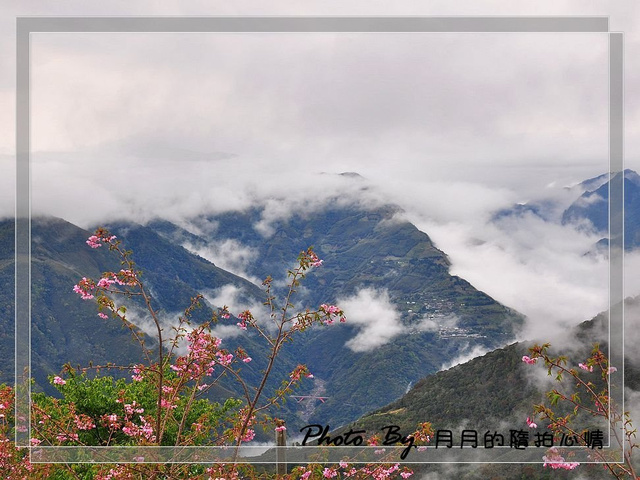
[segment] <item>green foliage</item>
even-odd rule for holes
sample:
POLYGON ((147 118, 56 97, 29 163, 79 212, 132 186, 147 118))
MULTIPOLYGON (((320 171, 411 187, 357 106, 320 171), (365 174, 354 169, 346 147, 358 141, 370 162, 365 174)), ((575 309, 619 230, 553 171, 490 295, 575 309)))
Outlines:
MULTIPOLYGON (((78 374, 71 369, 65 379, 65 385, 56 385, 62 398, 55 398, 38 392, 32 396, 35 407, 36 422, 33 427, 38 436, 44 443, 53 445, 61 443, 56 437, 59 432, 52 428, 70 424, 75 416, 86 416, 95 427, 79 433, 79 441, 85 445, 137 445, 140 439, 123 433, 121 428, 126 422, 122 421, 126 416, 125 404, 132 404, 143 412, 128 416, 134 423, 140 424, 140 416, 154 418, 157 406, 157 391, 155 385, 146 379, 140 382, 128 381, 122 378, 116 379, 110 376, 95 376, 91 379, 86 373, 78 374), (114 429, 105 424, 105 416, 117 415, 119 428, 114 429), (37 422, 44 420, 43 425, 37 422)), ((243 403, 236 399, 227 399, 221 404, 204 399, 199 399, 189 405, 187 395, 183 392, 174 401, 176 407, 168 420, 162 445, 176 445, 184 442, 187 437, 191 445, 209 445, 216 444, 222 436, 223 430, 231 426, 228 421, 243 403), (183 418, 187 429, 178 440, 178 430, 183 418)), ((167 381, 176 375, 167 372, 167 381)))

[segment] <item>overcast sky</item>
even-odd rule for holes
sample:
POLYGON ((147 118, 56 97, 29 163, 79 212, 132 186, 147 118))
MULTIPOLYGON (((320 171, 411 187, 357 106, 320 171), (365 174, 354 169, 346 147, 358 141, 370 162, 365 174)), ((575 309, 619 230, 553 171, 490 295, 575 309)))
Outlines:
MULTIPOLYGON (((538 326, 575 324, 606 308, 606 264, 583 256, 594 238, 533 219, 500 228, 486 222, 493 211, 520 202, 562 193, 562 187, 605 172, 608 168, 608 94, 607 35, 596 34, 38 34, 32 36, 32 196, 34 213, 50 213, 85 226, 120 215, 142 221, 159 214, 175 221, 205 212, 238 209, 269 201, 269 221, 301 208, 311 209, 329 195, 355 197, 368 204, 394 202, 452 258, 453 270, 501 301, 530 315, 538 326), (361 191, 363 183, 327 174, 354 170, 365 177, 369 190, 361 191)), ((110 2, 109 6, 95 2, 30 2, 29 7, 3 6, 0 98, 7 107, 0 110, 2 169, 1 216, 13 212, 14 88, 15 15, 417 15, 609 15, 612 31, 625 31, 626 77, 626 166, 640 169, 640 65, 640 5, 635 1, 586 5, 581 1, 528 2, 393 2, 270 2, 269 10, 260 2, 211 3, 207 2, 110 2)))
POLYGON ((607 170, 607 36, 599 34, 87 34, 41 34, 33 38, 33 134, 34 195, 49 184, 52 162, 71 165, 87 175, 99 170, 102 179, 105 168, 153 169, 153 184, 164 185, 163 177, 172 178, 169 194, 184 190, 190 181, 175 182, 175 170, 187 175, 207 169, 218 173, 218 183, 240 175, 263 182, 265 172, 276 172, 278 187, 292 182, 290 174, 355 171, 372 180, 471 181, 492 185, 499 184, 525 192, 544 186, 537 177, 532 185, 531 169, 543 169, 550 180, 571 175, 577 180, 607 170), (45 183, 38 185, 40 171, 45 183))

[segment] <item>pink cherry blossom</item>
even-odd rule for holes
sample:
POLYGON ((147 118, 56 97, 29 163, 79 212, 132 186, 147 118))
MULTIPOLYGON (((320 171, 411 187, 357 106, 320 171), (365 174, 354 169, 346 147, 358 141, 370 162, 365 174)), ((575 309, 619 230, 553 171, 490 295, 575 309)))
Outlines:
POLYGON ((593 366, 587 366, 586 364, 580 363, 577 365, 582 369, 586 371, 593 372, 593 366))
POLYGON ((131 286, 135 286, 137 283, 137 277, 135 272, 131 270, 127 269, 121 269, 118 273, 113 276, 113 281, 119 285, 131 286))
POLYGON ((323 471, 323 477, 326 478, 333 478, 337 476, 338 475, 336 471, 333 469, 326 467, 325 468, 323 471))
POLYGON ((86 242, 91 248, 98 248, 102 246, 102 243, 110 243, 117 238, 115 235, 109 236, 103 235, 107 232, 103 229, 99 229, 95 234, 90 236, 86 242))
POLYGON ((97 287, 102 288, 109 288, 110 286, 111 285, 115 283, 115 280, 114 280, 110 278, 101 278, 97 283, 97 287))
POLYGON ((226 366, 230 365, 233 359, 233 354, 225 354, 222 352, 218 351, 217 353, 216 351, 216 356, 218 359, 218 361, 221 365, 226 366))
POLYGON ((91 235, 86 242, 91 248, 98 248, 102 246, 100 242, 101 239, 95 235, 91 235))
POLYGON ((132 370, 133 374, 132 375, 132 379, 137 382, 141 382, 142 381, 144 377, 143 377, 142 373, 144 366, 142 365, 136 365, 132 370))
POLYGON ((278 432, 286 431, 286 427, 283 425, 277 427, 276 426, 275 431, 278 432))
POLYGON ((73 291, 81 296, 82 299, 85 300, 93 299, 94 297, 92 292, 95 288, 95 285, 92 280, 83 277, 81 281, 73 287, 73 291))
POLYGON ((607 371, 608 374, 611 374, 617 371, 617 368, 615 367, 609 367, 607 371))
POLYGON ((80 430, 90 430, 96 427, 92 420, 90 416, 84 415, 75 415, 75 421, 76 427, 80 430))
POLYGON ((533 358, 533 359, 526 355, 522 357, 522 361, 528 364, 535 364, 537 360, 538 359, 533 358))
POLYGON ((531 417, 527 417, 526 422, 530 429, 531 428, 537 428, 537 424, 533 422, 530 418, 531 417))
POLYGON ((59 376, 55 376, 53 380, 53 383, 59 385, 65 385, 66 383, 66 381, 60 377, 59 376))
POLYGON ((173 404, 169 401, 164 398, 162 398, 161 401, 161 406, 162 408, 173 409, 177 408, 177 405, 173 404))
POLYGON ((544 467, 549 467, 553 469, 559 469, 572 470, 578 467, 580 464, 576 462, 566 462, 564 458, 559 453, 556 447, 552 447, 548 450, 546 455, 542 457, 544 463, 544 467))
POLYGON ((317 255, 313 252, 312 251, 308 253, 308 257, 310 262, 311 267, 318 267, 322 266, 323 262, 323 260, 319 259, 317 255))
POLYGON ((322 304, 321 306, 320 304, 320 309, 326 313, 331 314, 336 314, 341 312, 341 311, 338 306, 332 305, 322 304))

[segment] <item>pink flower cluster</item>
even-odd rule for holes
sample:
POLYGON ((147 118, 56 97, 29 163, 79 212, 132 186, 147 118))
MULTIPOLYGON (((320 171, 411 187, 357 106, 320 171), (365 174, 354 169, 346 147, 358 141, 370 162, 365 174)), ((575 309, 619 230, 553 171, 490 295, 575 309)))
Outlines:
POLYGON ((146 439, 152 442, 154 442, 156 438, 152 427, 143 416, 140 416, 141 425, 137 425, 130 421, 122 428, 123 433, 129 436, 134 437, 138 437, 146 439))
POLYGON ((161 404, 161 408, 169 409, 173 409, 177 408, 177 405, 172 403, 171 401, 166 399, 167 398, 162 398, 160 404, 161 404))
MULTIPOLYGON (((376 480, 385 480, 391 477, 391 475, 400 469, 399 464, 395 464, 390 467, 386 467, 385 465, 379 465, 374 467, 368 466, 363 467, 361 471, 369 476, 369 478, 372 478, 376 480)), ((405 471, 399 474, 405 479, 411 476, 412 472, 405 471)))
POLYGON ((580 464, 576 462, 566 462, 564 458, 560 455, 556 447, 552 447, 547 451, 547 455, 542 457, 543 461, 545 462, 543 466, 546 467, 548 466, 553 469, 559 469, 572 470, 578 467, 580 464))
POLYGON ((248 411, 247 407, 242 407, 235 418, 233 428, 227 433, 236 441, 248 442, 254 439, 255 435, 255 431, 251 428, 255 423, 256 419, 254 414, 247 418, 248 411), (245 428, 244 433, 241 434, 243 427, 245 428))
POLYGON ((96 287, 93 281, 84 277, 83 277, 81 281, 73 287, 73 291, 81 296, 82 299, 85 300, 94 299, 93 291, 96 287))
MULTIPOLYGON (((230 353, 225 353, 217 350, 216 354, 217 360, 219 364, 223 366, 227 366, 231 364, 233 360, 234 356, 234 355, 230 353)), ((247 357, 250 362, 252 360, 248 357, 247 357)), ((246 360, 248 359, 243 359, 246 360)))
MULTIPOLYGON (((400 468, 400 464, 395 464, 391 466, 381 465, 368 465, 358 469, 354 467, 349 468, 349 463, 342 461, 339 464, 343 470, 341 478, 348 478, 352 477, 363 478, 371 478, 377 480, 385 480, 390 478, 394 473, 398 472, 401 477, 406 480, 414 474, 406 468, 399 472, 400 468), (367 477, 359 477, 364 474, 367 477)), ((322 478, 330 479, 338 477, 340 474, 337 468, 325 467, 322 472, 322 478)), ((302 467, 301 480, 306 480, 310 479, 314 471, 312 467, 302 467)))
POLYGON ((300 380, 303 375, 307 378, 313 378, 313 376, 305 365, 298 365, 290 375, 291 380, 296 381, 300 380))
MULTIPOLYGON (((104 236, 100 237, 101 236, 95 235, 90 236, 86 242, 90 247, 95 249, 101 247, 103 243, 110 243, 117 238, 115 235, 108 236, 104 236)), ((101 229, 95 233, 103 234, 102 233, 101 229)))
POLYGON ((233 362, 234 355, 221 350, 218 350, 221 340, 206 333, 201 330, 195 330, 187 335, 189 353, 185 356, 177 357, 175 365, 171 365, 171 369, 187 377, 192 380, 199 378, 205 375, 209 376, 213 374, 215 364, 217 363, 223 366, 228 366, 233 362))
MULTIPOLYGON (((134 286, 137 284, 137 277, 135 272, 131 270, 127 269, 122 269, 117 273, 112 273, 108 274, 111 278, 106 277, 101 279, 105 285, 110 285, 114 283, 119 285, 134 286)), ((99 281, 98 286, 101 286, 99 281)), ((108 288, 105 286, 101 288, 108 288)))
POLYGON ((286 431, 286 426, 282 425, 278 426, 275 429, 276 432, 286 431))
POLYGON ((116 283, 116 281, 114 278, 104 277, 99 280, 97 284, 97 287, 105 289, 109 288, 112 284, 116 283))
POLYGON ((60 434, 56 435, 56 439, 61 442, 67 441, 78 441, 79 435, 74 433, 70 433, 68 434, 60 434))
POLYGON ((131 376, 133 380, 137 382, 141 382, 142 381, 144 377, 142 373, 144 366, 142 365, 138 365, 133 368, 133 375, 131 376))
POLYGON ((334 324, 334 317, 339 317, 339 321, 342 323, 346 322, 346 317, 345 319, 344 313, 338 306, 332 305, 323 304, 318 308, 322 312, 328 317, 325 323, 328 324, 334 324))
POLYGON ((138 406, 136 401, 134 401, 130 404, 124 404, 124 408, 125 412, 128 416, 131 416, 135 414, 135 413, 140 414, 144 413, 144 408, 138 406))
POLYGON ((247 330, 247 322, 251 322, 253 319, 253 317, 250 311, 246 310, 238 314, 238 318, 242 321, 237 323, 238 328, 239 327, 243 330, 247 330))
POLYGON ((325 468, 323 471, 323 477, 326 478, 333 478, 337 477, 338 473, 334 469, 326 467, 325 468))
MULTIPOLYGON (((94 292, 96 288, 107 290, 113 284, 132 286, 137 285, 137 278, 136 273, 128 269, 122 269, 117 273, 110 272, 105 274, 96 284, 93 280, 84 277, 73 287, 73 291, 81 296, 82 300, 89 300, 94 298, 94 292)), ((104 318, 108 318, 105 314, 99 313, 98 315, 104 318)))
POLYGON ((525 355, 525 356, 522 357, 522 361, 526 363, 531 365, 536 363, 538 359, 534 358, 530 358, 530 357, 525 355))
POLYGON ((585 364, 581 363, 579 363, 578 366, 582 369, 586 371, 593 372, 593 366, 589 366, 585 364))
POLYGON ((90 416, 85 415, 83 414, 80 415, 75 415, 75 421, 76 427, 80 430, 90 430, 96 427, 90 416))
POLYGON ((126 466, 124 465, 117 465, 116 467, 109 470, 107 474, 99 474, 94 478, 97 480, 110 480, 122 478, 125 474, 125 470, 126 466))
POLYGON ((122 430, 123 433, 131 437, 136 437, 145 439, 153 443, 156 439, 152 425, 140 414, 144 413, 144 409, 138 405, 135 400, 130 403, 126 403, 120 398, 116 403, 123 403, 125 415, 121 420, 116 413, 101 416, 103 425, 111 430, 122 430), (140 425, 136 424, 132 420, 135 415, 139 415, 140 425))
POLYGON ((111 429, 115 430, 120 429, 120 425, 119 421, 118 416, 117 414, 106 414, 102 416, 102 421, 104 426, 108 426, 111 429))
POLYGON ((235 470, 231 471, 225 470, 225 464, 219 464, 217 465, 206 469, 206 473, 209 474, 208 480, 239 480, 239 473, 235 470))
POLYGON ((317 255, 313 252, 311 250, 308 255, 311 267, 318 267, 322 266, 323 262, 323 260, 319 259, 317 255))
POLYGON ((66 383, 66 381, 60 377, 59 376, 55 376, 53 380, 53 383, 57 385, 65 385, 66 383))
POLYGON ((526 420, 526 422, 529 428, 537 428, 537 424, 530 419, 530 417, 527 417, 526 420))

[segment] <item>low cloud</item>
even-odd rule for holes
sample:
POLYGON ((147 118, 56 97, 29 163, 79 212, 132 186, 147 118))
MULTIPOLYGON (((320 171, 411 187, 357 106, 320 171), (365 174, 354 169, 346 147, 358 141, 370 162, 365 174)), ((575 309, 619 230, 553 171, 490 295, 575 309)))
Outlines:
POLYGON ((223 340, 240 336, 244 335, 245 332, 236 325, 215 325, 211 330, 211 335, 218 338, 223 340))
MULTIPOLYGON (((528 189, 531 202, 548 201, 546 220, 531 213, 503 217, 498 220, 493 219, 494 212, 511 207, 521 199, 522 191, 511 188, 493 188, 487 184, 457 181, 434 183, 415 180, 374 182, 381 196, 405 209, 402 216, 428 234, 436 246, 446 253, 452 264, 450 272, 463 278, 498 301, 526 315, 527 321, 519 338, 543 340, 560 335, 569 327, 591 318, 608 308, 608 259, 596 251, 595 245, 601 237, 589 230, 560 223, 562 211, 582 193, 580 189, 568 189, 561 187, 572 182, 558 169, 556 186, 549 186, 548 178, 555 172, 548 173, 545 181, 538 180, 539 189, 528 189)), ((640 292, 640 280, 628 278, 626 295, 640 292)), ((631 265, 640 264, 640 254, 630 254, 625 257, 628 273, 631 265)))
MULTIPOLYGON (((624 352, 627 359, 633 362, 633 366, 637 368, 640 366, 640 330, 638 327, 638 320, 640 317, 640 299, 635 299, 632 301, 625 303, 625 313, 624 311, 626 326, 624 333, 624 352)), ((640 261, 638 259, 639 254, 635 256, 633 264, 640 265, 640 261)), ((630 272, 636 272, 639 270, 635 269, 630 272)))
POLYGON ((439 327, 438 323, 433 319, 426 316, 420 320, 420 321, 417 326, 417 330, 422 331, 436 331, 440 328, 439 327))
POLYGON ((463 353, 449 362, 441 366, 440 370, 447 370, 457 365, 465 363, 477 357, 484 355, 490 351, 490 350, 484 347, 477 345, 470 349, 468 345, 462 349, 463 353))
POLYGON ((607 202, 601 195, 594 193, 590 195, 581 196, 575 203, 575 206, 580 207, 585 207, 601 202, 607 202))
MULTIPOLYGON (((158 330, 155 322, 148 310, 134 305, 127 305, 126 313, 125 317, 127 321, 136 326, 139 331, 142 332, 145 342, 145 348, 149 349, 158 343, 158 330)), ((183 312, 175 312, 171 313, 161 312, 155 312, 161 327, 165 332, 174 332, 173 328, 177 326, 179 322, 178 318, 183 315, 183 312)), ((178 353, 184 353, 186 347, 183 340, 178 347, 178 353)), ((164 338, 163 343, 169 343, 170 339, 164 338)), ((116 309, 120 306, 116 304, 116 309)))
POLYGON ((378 290, 371 288, 365 288, 358 291, 356 295, 339 300, 339 305, 345 312, 348 322, 360 329, 357 335, 344 344, 353 351, 358 352, 368 351, 385 344, 404 331, 400 321, 400 314, 390 300, 388 290, 378 290))
POLYGON ((381 205, 385 201, 378 192, 369 190, 360 179, 336 174, 341 170, 334 170, 332 174, 322 174, 319 169, 310 169, 305 165, 271 164, 264 159, 249 157, 230 159, 209 159, 205 154, 201 160, 159 165, 145 158, 123 156, 106 150, 68 153, 38 153, 33 155, 32 184, 32 208, 34 214, 46 214, 60 217, 84 228, 98 223, 121 219, 144 223, 159 217, 198 233, 198 227, 212 229, 212 225, 202 225, 188 220, 226 212, 245 211, 253 207, 264 208, 261 219, 254 225, 254 229, 266 238, 272 236, 274 222, 287 219, 294 214, 310 215, 330 202, 337 205, 355 205, 370 207, 381 205), (136 184, 135 190, 122 188, 118 183, 120 178, 128 178, 127 184, 136 184), (90 156, 94 162, 83 165, 81 159, 90 156), (88 209, 81 199, 91 202, 92 208, 88 209))
POLYGON ((212 240, 205 244, 197 245, 189 242, 182 245, 183 247, 213 263, 218 267, 245 278, 257 285, 261 284, 260 280, 256 277, 252 276, 248 271, 257 254, 255 250, 234 239, 225 239, 220 241, 212 240))
POLYGON ((451 273, 465 279, 500 302, 519 311, 527 316, 527 322, 521 334, 521 338, 532 338, 551 337, 562 333, 568 327, 589 319, 607 308, 608 292, 608 260, 602 256, 590 254, 599 238, 570 226, 564 226, 546 221, 534 215, 525 215, 517 218, 509 218, 497 224, 485 221, 452 222, 440 223, 429 220, 416 222, 447 254, 452 262, 451 273))
POLYGON ((244 290, 232 284, 228 284, 213 290, 201 292, 205 299, 214 307, 222 307, 226 305, 231 313, 236 315, 245 310, 251 310, 256 318, 262 310, 264 306, 254 300, 248 298, 244 290))
MULTIPOLYGON (((214 290, 201 292, 205 299, 211 306, 220 308, 226 305, 230 313, 235 316, 248 309, 253 315, 257 323, 267 329, 273 328, 267 309, 262 303, 248 296, 244 290, 232 284, 228 284, 214 290)), ((215 335, 221 338, 229 338, 237 336, 243 333, 241 329, 235 325, 224 325, 222 322, 212 329, 215 335)))

